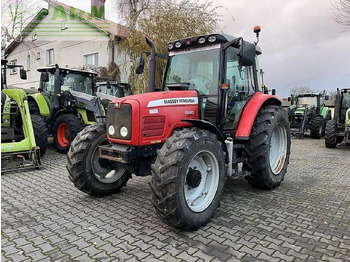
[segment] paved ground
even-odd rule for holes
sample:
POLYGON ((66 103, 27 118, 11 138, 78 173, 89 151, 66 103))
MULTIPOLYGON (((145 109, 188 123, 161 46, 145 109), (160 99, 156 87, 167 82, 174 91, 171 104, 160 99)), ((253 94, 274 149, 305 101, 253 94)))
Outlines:
POLYGON ((212 222, 196 232, 181 232, 164 225, 155 215, 148 197, 150 193, 148 182, 151 178, 133 178, 118 195, 97 199, 88 196, 77 190, 69 180, 65 167, 66 155, 58 154, 52 148, 44 157, 45 168, 38 171, 2 174, 1 231, 2 261, 175 261, 350 261, 350 147, 339 149, 325 149, 323 140, 293 140, 291 161, 285 181, 278 189, 271 191, 261 191, 252 189, 244 179, 227 180, 224 196, 212 222))

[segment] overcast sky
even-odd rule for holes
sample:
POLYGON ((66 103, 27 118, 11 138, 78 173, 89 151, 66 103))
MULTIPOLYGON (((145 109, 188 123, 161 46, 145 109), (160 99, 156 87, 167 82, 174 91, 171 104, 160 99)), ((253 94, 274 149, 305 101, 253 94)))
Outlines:
MULTIPOLYGON (((337 88, 350 87, 350 32, 344 32, 342 27, 333 21, 333 8, 331 0, 295 0, 291 1, 279 0, 219 0, 213 0, 214 5, 221 5, 220 13, 222 16, 220 26, 224 33, 243 37, 249 41, 255 41, 253 30, 254 25, 260 25, 262 29, 259 44, 262 49, 263 53, 260 57, 260 66, 265 71, 264 82, 270 88, 275 88, 280 98, 288 96, 290 88, 300 86, 308 86, 317 91, 327 90, 331 91, 337 88)), ((60 0, 61 2, 89 11, 91 1, 60 0)), ((117 21, 116 12, 111 12, 112 0, 106 0, 106 18, 113 21, 117 21)))

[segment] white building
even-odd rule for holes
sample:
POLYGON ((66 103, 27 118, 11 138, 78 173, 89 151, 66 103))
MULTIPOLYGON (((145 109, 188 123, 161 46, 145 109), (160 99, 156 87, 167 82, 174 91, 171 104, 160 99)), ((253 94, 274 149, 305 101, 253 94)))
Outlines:
POLYGON ((106 67, 113 62, 118 65, 121 73, 121 82, 126 82, 128 77, 129 60, 126 55, 121 49, 119 43, 126 35, 129 29, 121 25, 104 19, 104 4, 105 0, 92 0, 92 10, 91 14, 56 1, 48 0, 48 9, 43 8, 22 31, 22 36, 17 37, 6 49, 5 54, 5 58, 11 63, 23 65, 27 72, 27 80, 21 80, 18 75, 17 71, 8 72, 7 79, 8 85, 24 88, 33 88, 37 89, 39 86, 40 75, 36 69, 42 67, 57 64, 61 67, 78 68, 95 68, 103 66, 106 67))

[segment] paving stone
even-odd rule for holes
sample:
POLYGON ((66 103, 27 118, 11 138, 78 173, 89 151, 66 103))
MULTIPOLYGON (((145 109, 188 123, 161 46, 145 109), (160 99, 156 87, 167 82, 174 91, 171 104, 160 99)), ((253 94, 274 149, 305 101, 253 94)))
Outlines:
POLYGON ((149 200, 150 191, 148 183, 152 177, 133 177, 119 194, 98 199, 89 196, 76 189, 68 178, 65 166, 67 160, 66 155, 57 153, 51 144, 43 159, 44 169, 16 173, 16 175, 2 174, 1 182, 2 261, 9 261, 206 261, 350 261, 350 193, 350 171, 346 165, 350 160, 349 147, 333 150, 325 148, 323 139, 315 140, 305 137, 304 140, 293 139, 290 163, 285 179, 279 188, 271 191, 253 190, 244 179, 227 179, 220 207, 216 211, 214 219, 204 227, 194 232, 185 232, 171 228, 158 219, 149 200))

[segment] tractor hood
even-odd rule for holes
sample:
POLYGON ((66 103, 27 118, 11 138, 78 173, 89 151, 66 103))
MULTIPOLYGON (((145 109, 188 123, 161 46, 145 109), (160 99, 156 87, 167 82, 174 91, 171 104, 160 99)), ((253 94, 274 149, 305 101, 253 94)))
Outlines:
POLYGON ((199 119, 199 100, 197 90, 187 90, 185 91, 174 91, 154 92, 130 96, 117 99, 109 104, 107 112, 107 120, 108 138, 112 143, 139 146, 161 143, 163 143, 165 140, 174 129, 191 125, 185 120, 199 119))

